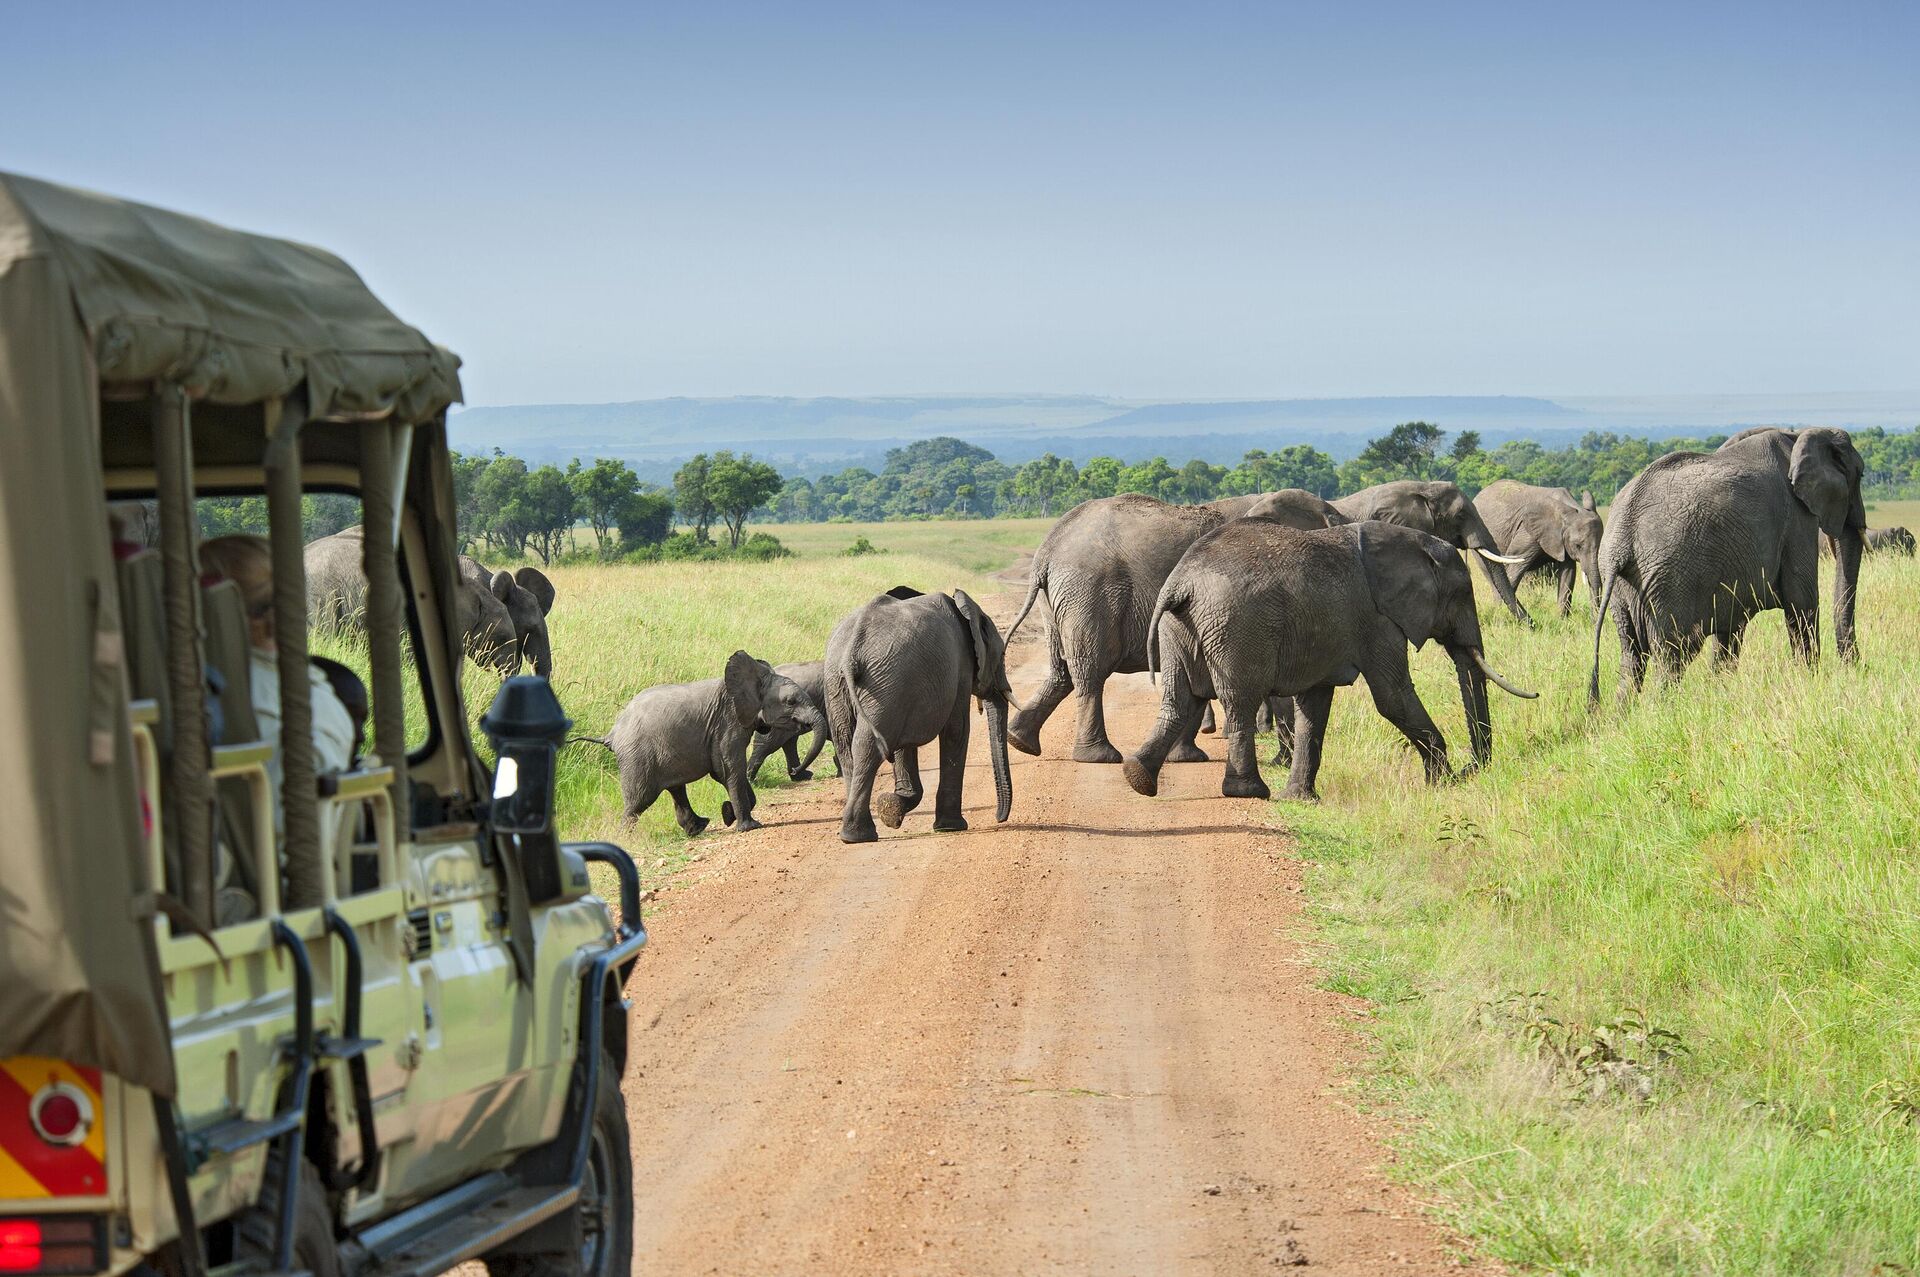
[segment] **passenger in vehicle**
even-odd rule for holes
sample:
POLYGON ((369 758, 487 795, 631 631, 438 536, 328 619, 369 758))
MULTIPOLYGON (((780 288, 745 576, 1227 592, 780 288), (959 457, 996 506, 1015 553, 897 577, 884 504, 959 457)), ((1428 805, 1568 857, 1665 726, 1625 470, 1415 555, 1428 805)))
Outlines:
MULTIPOLYGON (((281 727, 280 682, 275 635, 270 547, 265 537, 234 533, 210 539, 200 547, 202 571, 236 583, 246 611, 251 660, 250 679, 251 700, 262 738, 275 746, 268 768, 274 800, 275 834, 285 833, 280 801, 283 765, 279 744, 281 727)), ((328 677, 318 665, 309 666, 311 714, 316 771, 321 774, 348 769, 351 763, 356 734, 355 724, 328 677)))

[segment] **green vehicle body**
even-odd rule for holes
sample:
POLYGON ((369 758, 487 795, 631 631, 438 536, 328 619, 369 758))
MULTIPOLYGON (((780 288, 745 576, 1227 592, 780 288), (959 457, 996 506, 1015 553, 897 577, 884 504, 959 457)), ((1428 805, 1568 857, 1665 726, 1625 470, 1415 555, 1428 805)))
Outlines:
MULTIPOLYGON (((37 837, 0 849, 0 881, 18 889, 0 945, 0 1271, 434 1273, 476 1256, 513 1274, 623 1269, 632 1238, 624 1121, 617 1088, 627 1041, 625 985, 645 938, 633 861, 617 847, 503 833, 490 818, 493 779, 462 698, 461 611, 445 407, 458 396, 457 360, 393 318, 338 258, 143 207, 0 173, 0 503, 43 499, 55 534, 36 547, 0 528, 0 579, 19 598, 37 571, 79 583, 94 630, 44 636, 0 605, 0 627, 18 627, 45 683, 72 667, 93 696, 51 701, 27 670, 0 676, 0 728, 11 740, 51 742, 32 767, 37 837), (361 494, 369 516, 368 580, 395 582, 386 611, 369 613, 372 749, 347 770, 316 778, 290 746, 284 796, 270 785, 274 741, 207 739, 196 763, 185 715, 167 710, 171 653, 139 645, 142 611, 197 626, 196 659, 217 670, 218 584, 193 592, 192 519, 169 520, 170 498, 267 491, 277 513, 302 491, 361 494), (112 501, 158 506, 162 544, 145 574, 101 556, 112 501), (223 856, 253 895, 236 920, 211 907, 210 875, 223 856), (212 792, 214 832, 195 841, 178 796, 212 792), (317 836, 295 839, 298 780, 310 784, 317 836), (398 691, 426 717, 425 741, 405 741, 398 691), (613 908, 593 891, 589 864, 620 890, 613 908), (91 735, 66 732, 65 708, 90 723, 91 735), (274 804, 285 803, 287 835, 275 834, 274 804)), ((276 581, 298 572, 298 545, 273 537, 276 581)))

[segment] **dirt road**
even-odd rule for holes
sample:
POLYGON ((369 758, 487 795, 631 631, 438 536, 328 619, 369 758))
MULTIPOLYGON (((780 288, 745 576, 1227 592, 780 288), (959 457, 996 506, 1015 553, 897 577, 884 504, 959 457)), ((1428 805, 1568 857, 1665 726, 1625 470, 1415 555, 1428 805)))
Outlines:
MULTIPOLYGON (((1015 757, 1013 821, 996 827, 980 725, 967 780, 969 832, 932 835, 930 803, 876 844, 848 848, 837 841, 840 787, 832 778, 784 794, 755 834, 708 836, 705 859, 655 907, 652 942, 637 972, 628 1092, 634 1128, 637 1273, 1234 1274, 1298 1265, 1333 1273, 1440 1271, 1458 1266, 1441 1231, 1373 1170, 1384 1158, 1377 1132, 1338 1096, 1346 1002, 1316 989, 1305 965, 1296 869, 1263 804, 1219 798, 1220 764, 1170 767, 1158 800, 1134 796, 1116 768, 1063 761, 1071 705, 1048 725, 1046 759, 1015 757)), ((1115 740, 1139 740, 1153 709, 1145 677, 1115 679, 1106 701, 1115 740)), ((1036 683, 1036 671, 1015 666, 1016 691, 1036 683)))

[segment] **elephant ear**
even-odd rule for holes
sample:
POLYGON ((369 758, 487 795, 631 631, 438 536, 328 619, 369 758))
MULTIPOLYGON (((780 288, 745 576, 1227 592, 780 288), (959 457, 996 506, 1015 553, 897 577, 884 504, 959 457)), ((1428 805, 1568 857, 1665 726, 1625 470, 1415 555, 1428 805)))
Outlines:
POLYGON ((502 569, 493 575, 487 585, 489 592, 498 600, 504 604, 511 599, 515 585, 514 577, 502 569))
POLYGON ((967 628, 966 635, 975 666, 974 690, 976 695, 987 696, 997 693, 1002 659, 997 632, 977 604, 965 591, 955 589, 952 596, 954 606, 967 628))
POLYGON ((514 581, 522 589, 532 594, 538 602, 542 616, 550 614, 555 598, 555 589, 549 578, 539 570, 531 566, 525 566, 514 573, 514 581))
POLYGON ((1866 527, 1860 487, 1865 465, 1844 430, 1820 428, 1800 431, 1792 449, 1788 477, 1795 496, 1814 514, 1823 533, 1836 538, 1849 528, 1859 532, 1866 527))
POLYGON ((1439 555, 1443 553, 1459 564, 1458 552, 1450 545, 1424 533, 1415 538, 1384 535, 1360 525, 1360 554, 1376 610, 1389 619, 1418 650, 1439 626, 1442 591, 1439 555))
POLYGON ((923 596, 923 592, 904 585, 898 585, 885 592, 886 596, 899 600, 906 600, 923 596))
POLYGON ((721 697, 736 720, 743 728, 750 728, 758 716, 761 708, 761 690, 767 667, 743 650, 737 650, 728 658, 722 679, 721 697))
MULTIPOLYGON (((1531 511, 1524 519, 1525 526, 1543 552, 1553 560, 1563 561, 1569 557, 1562 516, 1557 508, 1548 507, 1531 511)), ((1503 552, 1511 552, 1506 547, 1502 547, 1503 552)))
POLYGON ((1597 506, 1590 490, 1582 490, 1580 502, 1582 509, 1589 513, 1597 513, 1597 506))

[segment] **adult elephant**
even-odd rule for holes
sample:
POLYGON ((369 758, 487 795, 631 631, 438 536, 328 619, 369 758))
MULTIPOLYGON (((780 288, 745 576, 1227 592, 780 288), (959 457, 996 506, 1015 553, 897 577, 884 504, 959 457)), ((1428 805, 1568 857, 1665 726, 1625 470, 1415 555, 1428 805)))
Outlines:
POLYGON ((1511 582, 1494 565, 1511 565, 1512 560, 1501 552, 1499 544, 1471 501, 1457 485, 1450 482, 1405 480, 1381 484, 1333 501, 1333 506, 1352 521, 1376 520, 1413 528, 1441 538, 1463 551, 1471 551, 1482 559, 1481 566, 1493 590, 1516 619, 1531 628, 1532 619, 1519 601, 1511 582))
MULTIPOLYGON (((1009 642, 1042 594, 1052 608, 1046 680, 1014 717, 1006 733, 1009 744, 1025 753, 1039 755, 1041 727, 1070 691, 1078 695, 1078 718, 1072 757, 1081 762, 1119 763, 1122 755, 1108 739, 1102 701, 1104 683, 1111 674, 1146 671, 1148 622, 1161 586, 1186 549, 1203 534, 1223 525, 1227 517, 1211 507, 1172 505, 1141 493, 1085 501, 1064 514, 1050 529, 1034 556, 1027 595, 1007 634, 1009 642)), ((1171 753, 1171 761, 1206 761, 1189 735, 1171 753)))
POLYGON ((1621 639, 1623 689, 1641 687, 1650 655, 1668 678, 1679 674, 1710 637, 1716 641, 1718 663, 1736 660, 1748 621, 1760 611, 1783 608, 1792 652, 1809 666, 1818 658, 1819 542, 1823 533, 1834 540, 1834 626, 1837 651, 1844 661, 1858 658, 1853 611, 1866 522, 1860 488, 1864 464, 1845 430, 1756 428, 1734 435, 1713 453, 1677 452, 1656 459, 1619 492, 1600 546, 1603 613, 1596 621, 1589 704, 1599 701, 1599 643, 1609 610, 1621 639))
MULTIPOLYGON (((551 645, 546 622, 556 594, 550 580, 535 568, 523 567, 515 574, 489 573, 469 556, 459 557, 460 588, 455 591, 455 620, 463 633, 465 648, 477 661, 507 678, 518 673, 524 658, 539 676, 551 675, 551 645)), ((364 622, 365 587, 362 528, 355 526, 309 543, 303 552, 312 624, 332 630, 358 630, 364 622)))
POLYGON ((1476 765, 1489 761, 1493 743, 1486 683, 1490 680, 1516 695, 1530 698, 1487 665, 1470 574, 1452 544, 1417 530, 1374 521, 1305 532, 1258 519, 1242 519, 1198 539, 1169 577, 1157 601, 1149 663, 1162 668, 1162 705, 1150 737, 1125 763, 1124 774, 1135 791, 1152 796, 1167 752, 1210 695, 1222 701, 1229 758, 1221 792, 1230 797, 1268 797, 1254 753, 1254 720, 1259 703, 1271 693, 1295 698, 1293 765, 1283 797, 1312 800, 1333 691, 1364 676, 1377 710, 1413 742, 1431 782, 1451 774, 1444 739, 1414 691, 1406 647, 1438 640, 1454 660, 1476 765))
POLYGON ((1504 575, 1516 590, 1527 575, 1536 571, 1550 572, 1556 579, 1560 616, 1570 614, 1576 564, 1586 577, 1597 614, 1600 600, 1598 549, 1604 529, 1589 492, 1577 500, 1566 488, 1547 488, 1502 478, 1484 488, 1472 502, 1498 543, 1501 553, 1524 562, 1507 564, 1504 575))
POLYGON ((1010 815, 1012 790, 1007 748, 1006 707, 1011 694, 1005 676, 1005 645, 992 621, 966 593, 924 594, 904 586, 865 604, 838 623, 828 643, 825 665, 828 717, 847 786, 840 837, 847 844, 875 841, 874 810, 894 829, 924 796, 918 769, 918 748, 938 739, 940 768, 933 827, 936 831, 965 830, 962 793, 970 726, 970 701, 977 698, 985 711, 996 794, 996 820, 1004 822, 1010 815), (895 790, 874 799, 872 792, 880 762, 892 758, 895 790))
POLYGON ((1916 551, 1916 540, 1914 534, 1902 525, 1888 528, 1867 530, 1865 534, 1865 552, 1870 553, 1891 553, 1914 558, 1916 551))

